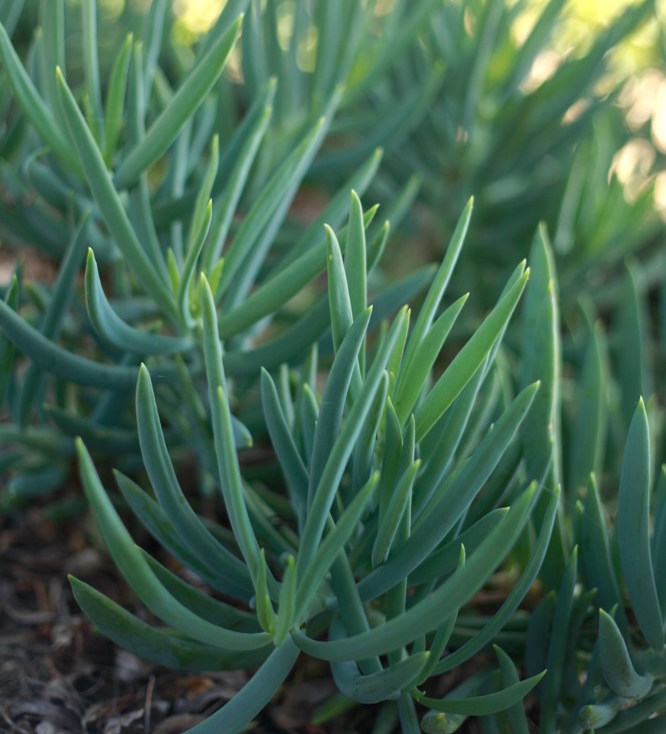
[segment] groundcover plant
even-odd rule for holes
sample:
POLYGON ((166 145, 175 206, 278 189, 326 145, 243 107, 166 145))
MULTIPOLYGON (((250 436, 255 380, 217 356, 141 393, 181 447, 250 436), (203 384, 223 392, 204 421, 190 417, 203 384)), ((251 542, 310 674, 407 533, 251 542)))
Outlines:
MULTIPOLYGON (((664 724, 665 482, 663 469, 652 496, 653 453, 661 454, 660 375, 666 339, 656 324, 655 282, 664 294, 664 258, 654 254, 654 217, 623 247, 596 246, 572 256, 566 306, 561 308, 554 253, 563 244, 561 209, 553 248, 544 225, 538 228, 529 253, 510 247, 487 263, 482 246, 494 227, 502 240, 562 207, 589 199, 592 182, 576 190, 575 173, 589 158, 591 119, 598 125, 607 99, 593 88, 604 53, 651 13, 651 3, 641 3, 599 38, 585 58, 565 64, 551 82, 527 94, 520 85, 562 10, 554 0, 539 15, 534 36, 492 88, 484 48, 498 50, 521 3, 394 2, 297 2, 230 0, 194 52, 175 43, 169 2, 154 0, 144 16, 126 3, 110 45, 104 38, 104 3, 0 2, 1 234, 18 251, 28 243, 58 265, 52 284, 27 282, 18 264, 0 298, 0 473, 10 478, 0 495, 2 511, 17 512, 71 480, 73 462, 104 543, 133 592, 161 624, 146 623, 82 580, 70 578, 76 601, 104 635, 148 659, 183 670, 252 669, 247 686, 193 732, 245 731, 305 656, 328 661, 341 706, 379 703, 374 732, 453 732, 473 719, 484 732, 660 731, 664 724), (442 141, 460 113, 474 138, 460 162, 465 175, 439 222, 456 219, 440 262, 389 278, 404 267, 386 247, 389 232, 408 212, 418 192, 415 169, 426 179, 423 203, 441 206, 442 141), (117 511, 128 507, 167 553, 216 592, 210 596, 136 545, 117 511), (597 259, 613 273, 601 298, 571 299, 571 285, 584 280, 597 259), (538 153, 563 156, 555 201, 532 207, 551 187, 538 153), (442 698, 429 695, 434 680, 455 669, 463 680, 442 698), (481 192, 481 235, 468 255, 474 204, 467 187, 481 192), (561 127, 561 117, 584 91, 588 109, 577 125, 561 127), (465 73, 446 95, 447 72, 431 61, 458 59, 465 73), (487 124, 482 111, 489 98, 507 103, 502 124, 487 124), (219 524, 197 511, 201 497, 217 498, 223 511, 219 524), (478 594, 493 583, 501 597, 489 613, 480 606, 478 594), (649 239, 649 261, 615 268, 620 255, 643 252, 649 239), (510 168, 514 173, 508 199, 492 198, 510 168), (375 193, 392 199, 387 208, 362 207, 375 193), (242 457, 253 443, 266 450, 250 466, 242 457), (182 481, 184 463, 195 466, 194 480, 182 481), (377 143, 389 146, 385 169, 377 143)), ((618 231, 630 231, 648 196, 614 213, 618 231)))

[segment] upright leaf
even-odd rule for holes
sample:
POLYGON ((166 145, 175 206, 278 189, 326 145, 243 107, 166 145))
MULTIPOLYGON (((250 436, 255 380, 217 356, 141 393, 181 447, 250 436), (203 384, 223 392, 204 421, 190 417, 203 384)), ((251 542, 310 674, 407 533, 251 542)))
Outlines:
POLYGON ((649 645, 656 650, 662 650, 664 646, 664 629, 653 569, 650 544, 650 517, 649 513, 651 478, 650 436, 647 416, 642 398, 640 398, 634 412, 626 442, 619 487, 616 530, 622 568, 630 600, 640 628, 649 645))

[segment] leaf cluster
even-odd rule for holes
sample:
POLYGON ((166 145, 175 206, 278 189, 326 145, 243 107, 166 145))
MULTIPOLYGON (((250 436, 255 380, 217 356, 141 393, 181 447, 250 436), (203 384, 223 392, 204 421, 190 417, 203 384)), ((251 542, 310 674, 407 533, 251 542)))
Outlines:
POLYGON ((0 295, 0 476, 8 478, 0 496, 2 512, 17 511, 78 476, 103 541, 125 580, 160 623, 149 625, 79 578, 70 578, 77 602, 103 634, 147 658, 182 670, 253 668, 247 686, 194 732, 240 732, 265 707, 304 654, 328 662, 339 694, 317 718, 320 723, 349 705, 382 704, 374 731, 453 732, 474 716, 484 732, 557 731, 658 731, 663 725, 666 473, 653 482, 654 454, 664 456, 660 382, 666 352, 664 267, 649 190, 629 204, 617 180, 604 185, 612 154, 627 138, 613 103, 621 87, 601 89, 608 52, 653 13, 653 2, 639 2, 539 84, 531 73, 563 19, 564 2, 545 2, 527 39, 519 44, 513 30, 527 3, 441 2, 330 2, 229 0, 213 26, 188 49, 177 44, 168 0, 153 0, 144 16, 126 2, 112 34, 124 35, 117 45, 103 37, 105 4, 48 0, 33 5, 0 0, 0 237, 18 253, 34 247, 55 264, 51 283, 31 282, 20 261, 0 295), (417 202, 445 246, 439 263, 407 271, 395 248, 385 253, 390 228, 414 226, 417 202), (215 591, 209 595, 136 545, 118 511, 127 507, 166 552, 215 591), (437 682, 473 659, 473 672, 442 697, 437 682), (218 500, 216 520, 199 511, 202 494, 218 500), (500 591, 495 604, 483 606, 488 588, 500 591), (79 28, 74 48, 65 30, 79 28), (183 466, 196 468, 187 484, 183 466))

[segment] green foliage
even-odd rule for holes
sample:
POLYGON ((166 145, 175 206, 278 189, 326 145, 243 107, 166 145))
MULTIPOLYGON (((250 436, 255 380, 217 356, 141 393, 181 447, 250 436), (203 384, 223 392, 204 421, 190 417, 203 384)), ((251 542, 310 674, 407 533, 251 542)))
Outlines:
MULTIPOLYGON (((196 56, 174 72, 159 65, 179 50, 160 28, 173 22, 166 2, 154 2, 147 17, 125 19, 135 30, 112 56, 96 43, 96 3, 83 3, 79 12, 61 0, 40 3, 38 32, 31 51, 42 63, 25 66, 6 29, 0 26, 1 65, 9 119, 16 129, 17 145, 3 152, 3 174, 8 182, 0 201, 0 233, 20 251, 27 242, 60 262, 53 286, 23 284, 19 276, 5 295, 0 319, 3 336, 3 395, 12 385, 3 440, 17 449, 3 468, 14 490, 2 493, 4 505, 21 504, 20 477, 32 463, 55 462, 74 455, 74 436, 84 435, 99 456, 116 457, 132 472, 141 459, 127 390, 136 384, 140 362, 146 361, 155 374, 157 403, 171 416, 178 415, 179 391, 187 391, 196 420, 174 420, 166 439, 170 451, 195 450, 199 455, 200 483, 205 492, 211 485, 212 434, 202 401, 203 362, 196 349, 200 324, 199 272, 206 274, 221 314, 219 332, 228 342, 227 371, 241 382, 242 390, 232 399, 250 414, 256 411, 256 383, 262 366, 273 370, 284 361, 298 361, 316 342, 327 343, 327 296, 319 293, 314 279, 327 268, 323 221, 339 226, 350 211, 349 189, 364 193, 377 169, 382 152, 372 151, 310 225, 295 228, 288 220, 289 208, 328 129, 338 99, 337 82, 330 78, 296 131, 284 128, 274 115, 284 85, 271 77, 261 82, 228 132, 216 120, 216 109, 236 109, 236 92, 224 77, 224 69, 238 44, 246 2, 228 4, 215 26, 198 44, 196 56), (63 28, 81 22, 84 76, 66 72, 78 59, 66 53, 63 28), (86 245, 85 312, 78 305, 76 280, 86 245), (295 297, 318 302, 317 308, 299 313, 284 307, 295 297), (26 375, 21 374, 25 356, 31 361, 26 375)), ((373 265, 387 237, 382 222, 372 223, 373 211, 363 213, 357 197, 352 200, 353 218, 342 248, 358 259, 366 241, 373 265)), ((391 311, 394 289, 407 299, 426 284, 426 273, 386 287, 381 318, 391 311)), ((233 430, 239 446, 252 440, 247 428, 234 417, 233 430)), ((354 285, 355 307, 365 282, 354 285)))
POLYGON ((160 624, 147 624, 80 579, 70 578, 75 599, 102 633, 151 660, 185 670, 254 669, 244 689, 192 732, 243 732, 306 654, 327 662, 340 695, 314 716, 319 723, 352 705, 379 704, 375 731, 452 732, 477 717, 484 732, 574 732, 660 731, 666 717, 664 638, 666 547, 666 470, 653 482, 654 455, 664 457, 663 402, 665 262, 650 185, 630 202, 617 178, 607 179, 614 155, 630 136, 617 104, 624 78, 608 76, 608 53, 655 13, 652 0, 636 3, 541 79, 535 72, 566 20, 565 3, 449 1, 333 2, 230 0, 206 34, 182 47, 168 0, 154 0, 144 17, 128 2, 106 38, 103 3, 54 1, 0 3, 0 238, 19 257, 0 301, 0 509, 14 512, 70 482, 74 465, 102 539, 124 579, 160 624), (218 593, 209 596, 135 545, 106 486, 110 467, 123 504, 169 554, 218 593), (55 266, 49 282, 33 282, 23 274, 34 249, 55 266), (441 676, 472 661, 453 689, 434 697, 441 676), (220 503, 218 523, 200 513, 201 494, 220 503), (438 264, 424 264, 432 240, 448 244, 438 264), (535 22, 524 40, 516 29, 531 11, 535 22), (386 242, 403 220, 400 244, 409 254, 386 242), (191 483, 183 483, 185 462, 196 467, 191 483), (492 607, 482 593, 493 585, 492 607))
POLYGON ((585 283, 605 281, 617 286, 616 268, 629 253, 658 253, 659 220, 654 214, 650 181, 663 167, 663 157, 656 157, 647 184, 630 204, 618 179, 607 180, 615 152, 632 139, 650 134, 628 129, 617 103, 626 82, 626 73, 611 65, 612 50, 650 22, 656 25, 654 0, 631 3, 605 24, 588 31, 583 44, 560 41, 574 7, 560 0, 532 3, 520 0, 516 3, 451 0, 445 3, 418 3, 424 14, 430 6, 427 25, 418 32, 418 42, 407 42, 407 29, 416 26, 419 14, 410 2, 395 0, 382 28, 363 48, 357 69, 379 57, 386 73, 362 78, 347 92, 354 104, 342 105, 333 127, 344 135, 340 145, 325 151, 313 166, 321 176, 335 176, 345 169, 340 162, 359 161, 370 140, 387 148, 381 176, 395 186, 416 170, 424 181, 420 195, 437 227, 450 232, 467 197, 474 193, 477 211, 471 241, 476 253, 461 264, 458 281, 473 291, 473 282, 497 282, 511 265, 525 255, 539 222, 546 222, 552 234, 563 293, 572 298, 585 283), (420 103, 427 105, 428 114, 420 114, 420 103))
MULTIPOLYGON (((438 444, 422 442, 417 428, 418 412, 400 419, 392 408, 398 384, 385 369, 398 348, 393 365, 411 381, 403 334, 409 311, 401 310, 371 349, 366 337, 372 309, 361 309, 352 322, 340 320, 341 336, 321 398, 309 364, 292 372, 285 390, 279 390, 267 371, 262 374, 263 415, 292 501, 293 513, 267 531, 252 512, 251 490, 241 475, 234 439, 214 296, 203 275, 200 285, 201 338, 213 428, 212 439, 220 489, 233 534, 227 540, 212 534, 188 503, 172 467, 148 370, 140 367, 135 404, 141 451, 155 499, 143 510, 150 496, 117 474, 121 490, 149 530, 160 517, 159 537, 183 559, 195 556, 194 571, 202 564, 218 589, 257 615, 247 632, 213 624, 201 613, 199 601, 174 593, 131 541, 105 492, 83 442, 78 443, 82 482, 101 532, 119 568, 139 597, 168 627, 152 630, 140 647, 147 656, 164 659, 156 643, 176 629, 190 641, 181 651, 169 644, 167 653, 191 667, 189 653, 202 643, 219 649, 220 663, 239 667, 252 651, 265 651, 265 661, 239 698, 245 700, 260 680, 277 688, 300 651, 331 662, 333 676, 342 693, 361 703, 388 701, 406 694, 422 705, 458 714, 482 711, 489 715, 515 705, 542 677, 498 687, 500 691, 448 701, 429 698, 415 687, 447 663, 447 657, 430 665, 430 654, 443 655, 442 632, 451 633, 450 618, 465 623, 464 607, 511 550, 526 524, 540 487, 529 482, 511 498, 511 508, 465 552, 466 513, 483 484, 509 447, 538 390, 535 384, 517 396, 471 456, 441 475, 433 488, 418 483, 419 468, 437 461, 438 444), (429 564, 430 556, 442 544, 459 555, 458 564, 429 564), (315 413, 313 442, 305 441, 312 426, 308 413, 297 409, 296 401, 305 399, 315 413), (357 362, 362 350, 368 357, 362 374, 357 362), (322 628, 329 628, 329 640, 316 639, 322 628), (377 614, 385 621, 377 627, 372 620, 377 614), (398 462, 392 448, 398 442, 398 462), (128 490, 142 498, 129 499, 128 490)), ((75 579, 77 598, 96 624, 123 645, 144 632, 131 617, 75 579)), ((516 276, 479 332, 487 345, 474 358, 474 369, 490 374, 506 322, 525 279, 516 276)), ((415 402, 431 406, 433 431, 464 394, 469 361, 455 357, 440 377, 451 386, 446 393, 424 384, 415 402)), ((209 725, 235 732, 259 710, 255 701, 240 720, 236 698, 211 718, 209 725)), ((558 503, 558 492, 551 494, 539 536, 539 564, 550 536, 558 503)), ((328 276, 346 294, 353 282, 342 259, 334 257, 328 276)), ((483 627, 460 659, 468 659, 493 637, 483 627)), ((434 280, 424 303, 444 297, 441 279, 434 280)), ((524 583, 511 599, 512 611, 529 588, 524 583)), ((437 323, 426 325, 422 328, 415 338, 427 340, 437 323)), ((476 355, 478 335, 459 353, 476 355)), ((330 297, 331 324, 341 301, 330 297)), ((270 505, 278 500, 270 489, 263 494, 270 505)), ((329 232, 329 247, 338 240, 329 232)), ((533 580, 538 563, 527 574, 533 580)))

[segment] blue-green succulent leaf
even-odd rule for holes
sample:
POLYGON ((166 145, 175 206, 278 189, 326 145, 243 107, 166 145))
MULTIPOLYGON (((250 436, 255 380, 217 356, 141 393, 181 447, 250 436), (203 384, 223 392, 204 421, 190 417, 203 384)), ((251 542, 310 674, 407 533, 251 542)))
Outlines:
POLYGON ((442 660, 435 668, 435 672, 439 674, 454 669, 470 658, 493 640, 511 618, 534 582, 540 569, 547 550, 553 528, 558 506, 556 494, 551 496, 540 532, 535 545, 531 552, 529 560, 522 574, 491 619, 477 635, 442 660))
POLYGON ((112 182, 100 151, 77 105, 73 95, 59 69, 57 69, 59 99, 67 124, 72 142, 78 154, 80 162, 94 198, 114 239, 115 243, 122 253, 127 263, 138 279, 172 321, 177 324, 178 318, 175 302, 169 288, 147 256, 139 241, 117 192, 112 182))
POLYGON ((283 643, 287 636, 289 631, 295 622, 295 618, 297 606, 297 582, 296 565, 294 556, 289 554, 286 559, 284 572, 280 589, 278 603, 278 610, 275 622, 274 644, 278 647, 283 643))
POLYGON ((476 551, 458 571, 445 581, 428 597, 417 603, 400 616, 392 618, 379 627, 340 640, 325 642, 314 640, 295 630, 292 634, 299 647, 312 656, 334 661, 356 660, 395 650, 424 633, 438 627, 442 620, 460 608, 481 586, 510 550, 521 532, 532 508, 537 486, 534 482, 514 503, 503 519, 488 535, 476 551))
POLYGON ((419 703, 432 709, 447 713, 475 716, 491 715, 510 708, 519 702, 539 683, 547 672, 543 672, 493 693, 463 698, 449 698, 435 699, 419 694, 412 694, 419 703))
POLYGON ((601 467, 606 429, 605 411, 605 398, 607 382, 605 360, 605 340, 600 325, 596 323, 588 337, 588 343, 584 354, 582 372, 580 379, 581 390, 574 424, 572 428, 568 482, 569 492, 575 497, 575 493, 586 487, 590 473, 599 471, 601 467))
POLYGON ((379 523, 372 550, 371 559, 374 568, 385 561, 394 543, 399 526, 403 520, 405 513, 411 505, 411 497, 414 481, 421 464, 420 460, 416 460, 411 465, 402 475, 395 486, 393 494, 379 523))
POLYGON ((380 672, 365 675, 361 674, 355 662, 340 662, 331 664, 332 675, 337 687, 343 694, 356 701, 366 704, 380 703, 387 700, 396 700, 402 691, 407 690, 413 686, 429 657, 429 652, 423 652, 411 656, 386 668, 380 672))
POLYGON ((308 564, 303 564, 303 570, 298 580, 298 586, 296 595, 298 610, 296 615, 297 619, 303 618, 307 610, 307 606, 336 559, 358 526, 379 480, 379 473, 375 471, 368 481, 357 493, 349 505, 338 519, 335 525, 331 527, 308 564))
MULTIPOLYGON (((577 512, 577 527, 576 538, 579 549, 583 575, 589 588, 597 588, 598 605, 609 612, 616 605, 621 605, 621 598, 612 558, 606 518, 594 475, 590 475, 588 487, 577 512)), ((621 628, 629 629, 623 609, 617 609, 621 628)))
POLYGON ((211 623, 194 614, 174 598, 158 580, 140 550, 134 544, 106 493, 100 481, 93 463, 82 441, 78 438, 77 446, 82 484, 103 538, 116 565, 135 592, 151 611, 166 623, 195 640, 230 651, 247 651, 264 647, 270 643, 270 637, 264 633, 247 633, 228 630, 211 623))
MULTIPOLYGON (((58 338, 67 311, 74 293, 75 280, 84 254, 85 238, 87 233, 86 226, 90 212, 86 211, 82 216, 79 224, 73 235, 65 256, 62 262, 47 310, 40 325, 40 331, 45 338, 53 340, 58 338)), ((21 425, 25 425, 41 384, 41 373, 33 362, 29 367, 24 377, 18 407, 18 421, 21 425)))
POLYGON ((432 428, 476 372, 511 317, 529 277, 528 269, 507 292, 502 296, 493 310, 476 330, 471 338, 457 354, 415 412, 417 432, 417 440, 421 440, 432 428))
MULTIPOLYGON (((159 504, 137 484, 120 472, 115 471, 114 476, 124 499, 137 517, 159 544, 184 565, 191 569, 202 579, 213 588, 233 598, 247 602, 253 594, 253 587, 249 580, 240 586, 230 583, 220 572, 219 567, 212 569, 197 558, 181 540, 178 534, 159 504)), ((163 584, 169 588, 168 583, 163 584)))
POLYGON ((488 432, 475 451, 451 476, 446 478, 434 493, 431 501, 413 524, 410 537, 388 560, 360 582, 358 587, 365 601, 374 598, 385 591, 416 568, 437 546, 469 506, 489 476, 514 436, 530 407, 539 384, 535 384, 524 389, 502 415, 493 429, 488 432))
POLYGON ((110 304, 104 292, 93 250, 89 248, 86 264, 85 277, 85 297, 87 309, 92 323, 97 332, 112 345, 125 351, 130 351, 144 356, 153 355, 165 355, 184 351, 191 347, 190 337, 175 337, 156 334, 133 327, 121 319, 110 304))
POLYGON ((371 308, 367 308, 347 330, 331 368, 323 395, 315 432, 312 454, 309 469, 308 508, 310 508, 314 499, 314 494, 339 433, 351 380, 357 365, 357 359, 371 317, 371 308))
POLYGON ((68 577, 77 602, 99 631, 119 645, 135 654, 158 664, 181 670, 205 671, 215 669, 226 670, 257 666, 268 656, 270 648, 228 653, 216 647, 191 640, 169 628, 158 628, 148 624, 129 612, 97 590, 72 576, 68 577))
POLYGON ((308 481, 308 474, 295 442, 292 431, 286 420, 278 395, 275 383, 267 371, 262 369, 261 376, 261 394, 264 417, 269 433, 273 447, 279 459, 281 469, 285 477, 292 507, 299 518, 304 519, 304 514, 307 501, 308 481))
POLYGON ((625 582, 638 624, 645 638, 653 649, 662 650, 664 646, 664 629, 653 569, 650 545, 650 520, 649 511, 651 480, 650 438, 648 420, 643 400, 639 399, 631 422, 626 442, 619 487, 616 528, 621 563, 625 582))
POLYGON ((385 372, 385 367, 405 318, 405 309, 402 309, 391 326, 389 331, 380 345, 364 381, 362 389, 348 414, 341 431, 333 444, 327 457, 309 507, 309 511, 303 531, 301 541, 302 547, 315 548, 319 542, 344 469, 374 401, 375 396, 384 380, 388 378, 385 372))
POLYGON ((75 152, 35 87, 28 73, 23 66, 19 57, 14 48, 4 27, 0 23, 0 55, 6 75, 22 110, 37 130, 41 137, 70 169, 78 172, 80 165, 75 152))
POLYGON ((147 169, 161 157, 173 142, 186 123, 208 94, 219 77, 238 38, 242 21, 242 15, 230 27, 197 62, 167 105, 150 127, 142 141, 128 153, 116 172, 114 179, 118 188, 126 188, 135 182, 141 173, 147 169))
POLYGON ((142 365, 140 370, 136 393, 136 417, 141 451, 146 469, 157 498, 167 517, 180 536, 182 541, 199 560, 213 569, 218 567, 220 575, 236 585, 243 586, 249 580, 246 566, 214 538, 188 502, 180 486, 173 467, 162 429, 154 393, 148 370, 142 365))
MULTIPOLYGON (((511 734, 529 734, 529 728, 524 706, 522 702, 517 702, 512 706, 508 707, 503 713, 503 717, 511 734)), ((518 672, 514 663, 509 655, 497 645, 494 645, 494 650, 499 662, 502 682, 506 688, 519 682, 518 672)))
POLYGON ((282 684, 293 667, 299 654, 299 649, 288 637, 281 647, 275 648, 249 681, 232 699, 204 721, 190 729, 188 734, 238 734, 245 730, 251 719, 266 706, 282 684))
POLYGON ((413 349, 413 356, 409 360, 409 352, 405 354, 401 368, 394 391, 396 412, 402 425, 415 406, 431 371, 449 333, 468 298, 467 293, 455 301, 435 322, 422 337, 419 342, 413 349))
POLYGON ((641 675, 637 673, 631 661, 627 647, 620 631, 611 616, 602 609, 599 609, 599 635, 601 666, 605 680, 611 690, 618 695, 625 698, 643 698, 650 690, 653 684, 653 679, 649 674, 641 675))
POLYGON ((291 190, 304 174, 309 162, 321 143, 326 127, 326 120, 321 118, 277 170, 263 189, 261 194, 254 203, 237 232, 232 243, 225 256, 225 263, 217 293, 224 293, 231 285, 245 261, 250 255, 253 246, 271 218, 284 202, 285 192, 291 190))
POLYGON ((444 295, 460 253, 470 224, 474 200, 470 197, 459 219, 443 260, 432 282, 414 325, 405 357, 404 365, 406 373, 416 356, 416 352, 425 336, 429 332, 439 306, 444 295))
POLYGON ((546 666, 549 673, 539 691, 539 699, 541 715, 541 727, 545 733, 554 734, 557 730, 557 709, 563 693, 563 683, 564 669, 566 662, 567 641, 569 637, 577 571, 577 547, 574 547, 559 586, 546 658, 546 666))
POLYGON ((206 279, 202 274, 200 284, 202 302, 204 355, 207 375, 209 402, 212 416, 214 443, 222 494, 231 525, 243 557, 248 566, 252 580, 256 580, 258 569, 260 548, 250 520, 245 502, 239 465, 234 441, 230 410, 226 390, 226 382, 221 357, 221 347, 218 335, 217 317, 212 293, 206 279))
POLYGON ((103 141, 104 139, 103 158, 109 164, 115 152, 123 121, 123 110, 130 62, 132 54, 133 35, 129 33, 119 51, 114 62, 111 73, 106 97, 103 141))
MULTIPOLYGON (((104 389, 133 389, 138 375, 138 368, 103 364, 75 354, 55 344, 41 334, 38 330, 31 326, 8 305, 0 299, 0 327, 6 336, 18 349, 29 357, 43 370, 74 383, 104 389)), ((162 370, 163 377, 169 379, 172 375, 169 370, 162 370)))

